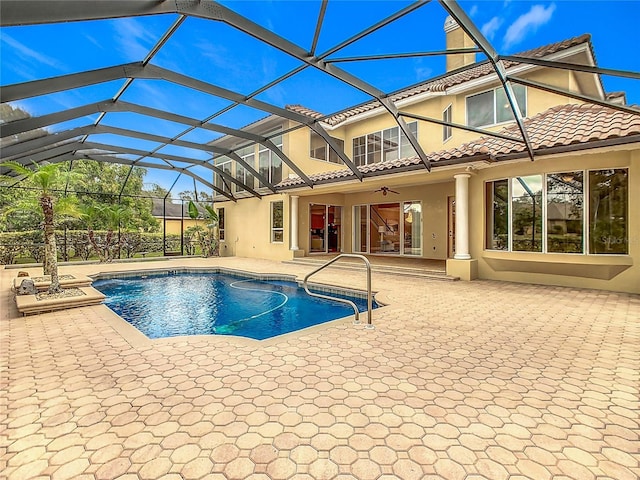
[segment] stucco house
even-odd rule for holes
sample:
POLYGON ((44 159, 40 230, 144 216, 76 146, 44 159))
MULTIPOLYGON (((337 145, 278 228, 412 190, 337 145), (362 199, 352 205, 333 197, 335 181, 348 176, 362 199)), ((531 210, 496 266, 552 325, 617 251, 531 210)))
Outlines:
MULTIPOLYGON (((624 93, 606 93, 598 73, 549 67, 544 60, 597 67, 591 36, 586 34, 518 54, 540 63, 504 62, 513 87, 509 96, 490 62, 476 62, 474 53, 447 57, 447 73, 390 95, 409 131, 414 134, 425 155, 418 155, 396 119, 377 102, 365 103, 329 116, 294 104, 286 109, 319 122, 331 138, 325 138, 280 116, 269 116, 243 129, 268 138, 283 152, 282 159, 266 146, 229 136, 213 141, 214 146, 232 150, 243 160, 241 164, 227 157, 217 157, 216 166, 227 175, 215 176, 216 187, 240 200, 233 202, 218 193, 215 206, 226 218, 222 254, 285 260, 301 256, 339 252, 444 260, 447 272, 464 280, 489 279, 582 287, 640 293, 640 115, 626 106, 624 93), (527 134, 523 142, 522 128, 508 102, 515 98, 527 134), (252 176, 251 169, 277 188, 277 193, 252 176), (229 175, 263 197, 227 180, 229 175)), ((444 25, 448 49, 465 48, 471 40, 449 17, 444 25)))

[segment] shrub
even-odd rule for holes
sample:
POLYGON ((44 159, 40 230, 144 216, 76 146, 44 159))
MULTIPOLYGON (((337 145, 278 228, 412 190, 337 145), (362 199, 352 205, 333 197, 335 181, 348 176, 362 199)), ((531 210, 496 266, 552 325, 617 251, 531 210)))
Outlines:
MULTIPOLYGON (((31 259, 35 263, 43 262, 43 232, 39 230, 17 232, 0 232, 0 264, 8 265, 16 263, 20 260, 31 259)), ((139 252, 163 254, 163 233, 152 233, 122 232, 123 240, 121 255, 129 259, 139 252)), ((64 246, 66 246, 69 259, 89 260, 95 253, 92 248, 86 230, 67 230, 66 235, 66 244, 64 231, 56 231, 56 241, 59 246, 58 253, 64 259, 64 246)), ((180 251, 180 234, 166 234, 166 251, 180 251)), ((95 231, 94 233, 102 238, 107 232, 105 231, 95 231)))

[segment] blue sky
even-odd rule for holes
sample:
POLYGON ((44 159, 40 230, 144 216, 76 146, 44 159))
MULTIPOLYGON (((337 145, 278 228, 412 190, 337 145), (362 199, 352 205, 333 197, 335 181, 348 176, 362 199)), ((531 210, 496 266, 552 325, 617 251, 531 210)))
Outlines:
MULTIPOLYGON (((462 7, 499 53, 514 53, 590 32, 599 66, 640 72, 640 56, 637 52, 637 33, 640 5, 639 1, 529 1, 515 0, 459 2, 462 7)), ((142 60, 154 44, 176 19, 175 14, 108 20, 22 27, 8 27, 0 30, 0 84, 6 85, 142 60)), ((221 23, 189 17, 154 58, 152 63, 246 95, 301 64, 297 60, 221 23)), ((415 52, 444 49, 443 23, 447 12, 435 1, 334 54, 332 58, 375 54, 415 52)), ((258 99, 283 107, 288 104, 302 104, 324 113, 332 113, 371 98, 313 69, 306 70, 259 95, 258 99)), ((224 1, 226 6, 306 49, 311 47, 320 1, 276 1, 224 1)), ((122 96, 123 100, 163 109, 202 120, 228 106, 230 102, 157 80, 135 80, 122 96)), ((329 1, 316 53, 322 52, 410 3, 398 1, 335 1, 329 1)), ((443 73, 444 58, 424 58, 341 63, 340 67, 387 93, 443 73)), ((20 101, 15 103, 35 116, 112 98, 124 81, 113 81, 80 89, 20 101)), ((127 113, 107 114, 102 124, 135 129, 171 137, 184 132, 186 126, 127 113)), ((216 123, 240 127, 265 116, 264 112, 246 107, 237 107, 214 119, 216 123)), ((640 85, 637 80, 603 77, 606 91, 626 90, 629 103, 640 104, 640 85)), ((92 141, 150 150, 159 146, 153 142, 127 139, 111 135, 91 136, 92 141)), ((200 159, 208 158, 205 154, 180 147, 165 147, 160 151, 200 159)), ((197 129, 184 136, 184 140, 207 142, 217 137, 211 132, 197 129)), ((93 123, 96 115, 52 127, 53 132, 93 123)), ((169 186, 174 178, 154 173, 148 179, 169 186)), ((192 188, 192 181, 181 182, 174 191, 192 188)))

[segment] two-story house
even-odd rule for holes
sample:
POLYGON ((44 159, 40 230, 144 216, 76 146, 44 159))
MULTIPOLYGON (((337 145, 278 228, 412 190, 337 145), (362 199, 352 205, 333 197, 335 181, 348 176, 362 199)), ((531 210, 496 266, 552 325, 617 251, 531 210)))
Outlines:
MULTIPOLYGON (((469 280, 477 278, 576 286, 640 293, 640 115, 632 111, 584 101, 585 97, 624 106, 624 94, 606 94, 599 74, 505 60, 515 102, 525 122, 526 142, 499 77, 487 61, 477 63, 473 54, 449 56, 446 74, 390 95, 408 129, 417 139, 429 162, 419 157, 396 118, 376 102, 366 103, 328 116, 295 104, 287 109, 319 121, 332 142, 298 123, 271 115, 243 129, 271 142, 277 150, 262 142, 239 141, 237 137, 223 137, 213 144, 233 150, 243 163, 224 157, 216 159, 217 166, 253 192, 217 174, 216 186, 242 200, 231 202, 218 194, 216 206, 225 218, 221 254, 282 260, 321 253, 344 252, 446 260, 447 273, 469 280), (358 179, 358 171, 368 175, 358 179), (352 163, 346 166, 343 155, 352 163)), ((596 62, 589 34, 520 53, 522 57, 593 66, 596 62)), ((468 47, 470 40, 450 18, 445 24, 448 48, 468 47)))

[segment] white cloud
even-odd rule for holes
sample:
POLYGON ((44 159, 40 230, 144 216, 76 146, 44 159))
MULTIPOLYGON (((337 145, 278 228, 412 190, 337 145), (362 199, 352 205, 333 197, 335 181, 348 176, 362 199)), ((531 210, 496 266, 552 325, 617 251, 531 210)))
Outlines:
POLYGON ((140 102, 150 107, 162 109, 172 104, 172 96, 160 88, 158 84, 151 81, 137 81, 133 84, 144 92, 139 98, 144 99, 140 102))
POLYGON ((86 40, 94 45, 98 48, 102 50, 105 48, 102 42, 98 40, 91 35, 85 34, 84 37, 86 40))
POLYGON ((543 5, 535 5, 526 13, 522 15, 508 28, 504 38, 504 48, 508 48, 519 43, 530 33, 534 32, 542 25, 549 22, 556 8, 555 4, 551 3, 546 9, 543 5))
POLYGON ((478 7, 475 3, 471 8, 469 13, 471 17, 473 17, 477 14, 478 10, 478 7))
POLYGON ((150 48, 154 43, 156 39, 153 33, 144 28, 144 24, 138 20, 131 18, 124 18, 114 21, 115 37, 120 49, 130 61, 142 61, 149 52, 150 48))
POLYGON ((60 62, 55 59, 40 53, 30 48, 7 34, 3 32, 2 41, 15 50, 18 56, 24 60, 37 63, 44 64, 59 70, 66 70, 60 62))
POLYGON ((247 77, 247 72, 255 72, 254 65, 247 65, 245 59, 236 57, 223 45, 211 43, 207 39, 203 39, 195 45, 198 50, 207 64, 203 63, 202 67, 205 66, 211 70, 215 69, 225 72, 225 77, 235 79, 247 77))
POLYGON ((496 16, 483 25, 482 24, 481 30, 482 34, 490 40, 493 39, 497 31, 503 24, 503 20, 496 16))

